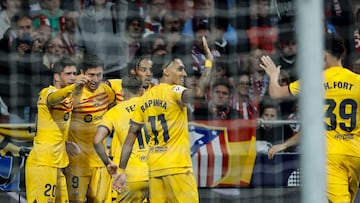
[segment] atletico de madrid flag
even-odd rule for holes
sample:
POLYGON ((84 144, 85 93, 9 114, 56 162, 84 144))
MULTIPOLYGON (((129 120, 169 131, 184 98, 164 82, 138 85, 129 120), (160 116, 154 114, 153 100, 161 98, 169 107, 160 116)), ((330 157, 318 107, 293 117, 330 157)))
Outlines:
POLYGON ((256 156, 256 120, 220 120, 218 121, 194 121, 189 124, 189 128, 191 144, 191 152, 194 171, 197 181, 199 187, 228 187, 232 186, 245 187, 249 186, 252 174, 256 156))

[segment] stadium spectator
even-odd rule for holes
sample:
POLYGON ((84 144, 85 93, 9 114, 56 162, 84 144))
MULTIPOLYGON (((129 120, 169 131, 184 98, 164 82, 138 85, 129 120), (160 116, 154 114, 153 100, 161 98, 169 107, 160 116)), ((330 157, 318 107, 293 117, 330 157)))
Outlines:
MULTIPOLYGON (((297 98, 295 97, 290 97, 288 98, 278 99, 278 101, 280 109, 281 114, 279 114, 279 118, 282 119, 287 119, 288 115, 296 111, 297 102, 297 98)), ((288 71, 281 69, 280 72, 278 81, 280 86, 286 86, 290 84, 290 77, 288 71)), ((268 96, 268 91, 267 94, 268 96)))
POLYGON ((283 151, 298 144, 300 139, 300 132, 296 132, 295 134, 284 142, 280 144, 276 144, 270 147, 270 149, 268 151, 268 157, 269 159, 273 159, 276 153, 283 151))
POLYGON ((251 49, 263 49, 271 55, 275 54, 276 50, 276 44, 278 40, 278 30, 276 25, 271 20, 269 8, 269 0, 256 0, 250 2, 250 6, 249 9, 250 15, 248 20, 244 21, 246 25, 242 29, 246 31, 249 41, 251 49))
MULTIPOLYGON (((184 23, 183 29, 182 30, 182 34, 188 37, 192 38, 194 35, 194 18, 207 19, 205 20, 212 21, 215 16, 217 16, 217 12, 216 14, 217 9, 219 9, 219 11, 226 12, 230 9, 227 4, 223 1, 205 0, 196 0, 198 1, 193 1, 193 16, 187 19, 184 23)), ((233 45, 237 43, 237 34, 231 24, 227 24, 229 25, 226 25, 226 32, 224 35, 225 40, 233 45)), ((219 16, 228 16, 225 14, 219 14, 219 16)), ((211 24, 211 29, 214 29, 213 28, 211 24)))
POLYGON ((214 62, 213 66, 214 66, 212 73, 212 79, 229 79, 230 75, 230 68, 231 68, 229 64, 229 58, 224 56, 220 56, 222 57, 217 57, 215 61, 214 62))
POLYGON ((53 67, 54 63, 64 56, 67 55, 66 52, 65 46, 63 42, 60 37, 53 37, 45 43, 45 52, 43 58, 43 63, 47 68, 51 70, 53 67))
POLYGON ((0 3, 1 8, 0 17, 0 39, 3 38, 4 33, 11 27, 11 20, 14 15, 19 12, 22 8, 23 1, 19 0, 1 0, 0 3))
POLYGON ((13 16, 12 21, 11 28, 6 31, 0 43, 1 45, 1 51, 5 52, 6 53, 15 53, 19 55, 22 55, 26 53, 31 53, 33 36, 35 35, 34 29, 32 24, 33 22, 31 18, 28 14, 23 12, 20 12, 13 16))
POLYGON ((194 29, 193 27, 194 32, 192 50, 191 48, 193 58, 195 63, 200 69, 202 72, 204 69, 206 56, 205 55, 201 40, 204 35, 207 38, 210 48, 214 57, 216 57, 220 56, 220 54, 216 49, 215 51, 213 46, 214 40, 211 31, 210 21, 208 19, 202 18, 193 18, 194 23, 193 21, 194 29))
MULTIPOLYGON (((187 71, 187 76, 185 79, 185 87, 189 89, 194 89, 198 88, 199 84, 199 81, 201 76, 201 72, 194 66, 190 66, 192 67, 185 67, 187 68, 186 73, 187 71)), ((194 120, 194 118, 193 114, 196 106, 200 105, 204 100, 205 102, 205 97, 198 98, 198 97, 187 103, 186 103, 188 115, 189 122, 190 121, 194 120)))
POLYGON ((353 56, 352 65, 352 71, 358 74, 360 74, 360 53, 356 54, 353 56))
POLYGON ((264 50, 260 49, 255 49, 250 52, 249 59, 250 80, 250 87, 249 92, 250 90, 250 99, 254 101, 256 103, 260 103, 266 95, 268 87, 269 79, 264 70, 259 66, 260 59, 260 57, 268 53, 264 50))
POLYGON ((37 46, 38 46, 39 52, 43 53, 44 51, 45 53, 45 46, 46 42, 52 38, 51 29, 52 28, 48 25, 44 24, 42 25, 40 25, 36 30, 38 42, 39 42, 37 46))
POLYGON ((64 12, 60 7, 60 0, 50 0, 52 1, 46 0, 39 0, 40 8, 41 6, 40 12, 39 14, 33 17, 33 23, 35 28, 37 28, 41 25, 43 24, 48 25, 51 27, 53 37, 59 35, 65 28, 65 21, 64 12))
POLYGON ((276 55, 274 57, 276 58, 277 64, 281 65, 282 69, 287 71, 289 75, 290 82, 294 81, 298 79, 299 79, 296 67, 296 61, 297 49, 295 37, 295 33, 293 32, 284 32, 279 34, 278 47, 278 51, 276 55))
POLYGON ((254 119, 258 118, 258 104, 255 103, 250 99, 249 94, 250 82, 250 78, 248 74, 246 73, 239 73, 237 77, 236 77, 234 81, 235 85, 235 93, 230 103, 231 103, 231 108, 237 110, 240 115, 239 117, 243 119, 254 119))
POLYGON ((235 46, 229 42, 226 38, 225 33, 226 35, 227 28, 229 24, 228 21, 228 19, 229 18, 218 15, 213 18, 214 22, 214 25, 212 31, 211 30, 212 37, 214 41, 214 49, 218 51, 221 56, 226 55, 224 56, 229 56, 235 52, 235 46))
POLYGON ((2 66, 1 71, 1 80, 2 82, 1 95, 5 102, 9 108, 9 112, 18 115, 22 120, 22 122, 31 122, 35 121, 36 109, 36 102, 39 90, 52 82, 52 73, 43 67, 41 49, 37 35, 33 28, 32 19, 26 13, 20 12, 13 17, 12 26, 6 36, 1 41, 1 58, 0 58, 2 66))
POLYGON ((228 120, 240 118, 240 115, 235 110, 231 108, 230 103, 230 99, 232 95, 232 87, 229 81, 225 78, 218 78, 211 84, 210 97, 210 101, 205 101, 200 105, 195 106, 193 114, 194 120, 228 120))
POLYGON ((352 8, 352 4, 351 0, 345 0, 341 1, 324 1, 325 11, 325 17, 328 22, 334 26, 336 33, 344 39, 344 44, 346 48, 346 52, 344 58, 343 56, 343 61, 344 67, 349 67, 351 64, 351 58, 355 51, 354 37, 355 19, 354 12, 352 8))
MULTIPOLYGON (((300 134, 300 129, 301 127, 299 123, 292 123, 288 125, 283 125, 283 136, 285 141, 281 144, 273 145, 269 151, 268 155, 270 159, 271 158, 275 155, 274 154, 280 151, 291 152, 297 152, 298 150, 298 141, 300 134)), ((300 120, 300 114, 298 105, 297 100, 293 100, 294 104, 294 108, 292 112, 288 115, 284 115, 285 112, 281 112, 282 114, 282 119, 297 122, 301 121, 300 120)))
POLYGON ((355 51, 358 53, 360 53, 360 6, 355 13, 355 26, 356 24, 354 31, 354 39, 355 51))
MULTIPOLYGON (((205 97, 205 98, 207 101, 211 99, 211 87, 214 82, 219 79, 221 79, 225 80, 229 82, 231 87, 233 87, 234 86, 232 77, 230 77, 230 69, 229 60, 227 57, 221 56, 222 57, 217 57, 216 60, 214 60, 213 66, 211 74, 211 80, 210 85, 206 88, 205 97)), ((232 95, 232 93, 230 96, 231 99, 232 95)))
POLYGON ((273 1, 269 1, 272 3, 271 6, 270 10, 273 15, 270 20, 276 21, 278 25, 279 31, 279 33, 288 32, 293 30, 296 12, 296 1, 294 0, 277 0, 273 1))
POLYGON ((83 11, 78 18, 77 27, 75 34, 75 53, 81 56, 85 53, 99 56, 104 62, 104 76, 108 78, 113 77, 117 78, 121 72, 125 68, 128 61, 128 53, 129 53, 125 35, 125 21, 127 14, 127 2, 121 1, 117 4, 103 0, 94 0, 91 6, 83 11))
POLYGON ((129 48, 129 61, 132 61, 138 51, 141 47, 141 42, 140 44, 144 31, 144 19, 138 15, 131 15, 133 16, 128 16, 126 19, 126 31, 127 40, 129 48))
POLYGON ((163 31, 163 35, 165 39, 166 43, 166 50, 170 53, 172 52, 173 48, 177 42, 178 43, 181 40, 182 36, 181 32, 182 24, 183 24, 179 14, 173 11, 169 11, 164 14, 162 21, 163 31))
POLYGON ((69 11, 65 11, 64 16, 65 20, 64 25, 64 29, 61 33, 61 38, 64 44, 68 55, 70 56, 74 56, 75 52, 75 41, 74 36, 75 38, 76 25, 77 27, 76 21, 80 14, 78 11, 73 11, 67 10, 69 11))
POLYGON ((148 36, 150 34, 154 33, 161 34, 163 33, 162 20, 163 17, 166 12, 167 8, 167 4, 165 0, 149 0, 147 3, 147 14, 145 18, 145 30, 144 37, 148 36))
POLYGON ((258 153, 266 153, 267 155, 268 150, 272 145, 282 143, 284 142, 282 127, 281 125, 277 124, 269 123, 265 123, 274 121, 279 120, 279 116, 280 110, 278 106, 278 104, 275 100, 267 99, 262 101, 259 105, 259 126, 257 127, 256 136, 257 144, 258 150, 257 148, 258 153))
POLYGON ((165 40, 163 36, 157 33, 152 33, 147 36, 142 38, 140 42, 140 48, 135 55, 137 56, 148 55, 154 55, 154 54, 158 55, 162 55, 164 53, 160 54, 155 52, 157 52, 162 51, 166 53, 167 53, 166 48, 166 44, 165 40))

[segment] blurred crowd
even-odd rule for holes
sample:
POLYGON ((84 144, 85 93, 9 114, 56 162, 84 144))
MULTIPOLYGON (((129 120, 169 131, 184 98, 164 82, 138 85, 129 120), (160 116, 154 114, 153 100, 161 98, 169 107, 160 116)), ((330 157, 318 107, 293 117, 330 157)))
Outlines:
MULTIPOLYGON (((129 66, 137 56, 151 55, 156 62, 156 57, 166 54, 176 54, 181 56, 186 66, 187 76, 185 84, 188 88, 195 87, 205 67, 206 56, 203 49, 201 37, 206 37, 214 57, 212 79, 204 98, 196 99, 192 104, 188 104, 190 119, 200 120, 252 119, 275 120, 298 120, 297 99, 275 100, 268 96, 268 78, 265 73, 259 66, 261 56, 270 55, 281 67, 280 84, 286 85, 298 78, 298 72, 301 68, 295 69, 297 52, 296 43, 296 30, 294 26, 296 9, 295 0, 119 0, 0 0, 1 9, 0 16, 0 102, 2 122, 36 122, 36 105, 39 90, 52 83, 52 65, 63 56, 69 56, 80 65, 84 54, 95 54, 103 60, 105 67, 105 79, 121 78, 128 73, 129 66)), ((344 58, 344 66, 360 74, 360 3, 355 0, 324 0, 324 32, 336 33, 343 37, 348 52, 344 58)), ((297 125, 281 126, 260 124, 257 137, 273 144, 281 142, 300 130, 297 125)), ((157 69, 155 61, 153 71, 157 69)))

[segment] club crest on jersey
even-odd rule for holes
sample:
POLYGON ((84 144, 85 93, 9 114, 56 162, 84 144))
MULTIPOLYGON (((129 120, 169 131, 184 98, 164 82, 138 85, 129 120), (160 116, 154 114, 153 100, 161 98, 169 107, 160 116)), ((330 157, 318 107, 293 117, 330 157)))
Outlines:
POLYGON ((185 88, 184 87, 180 85, 176 85, 172 90, 176 93, 182 93, 185 88))
POLYGON ((88 114, 84 116, 84 122, 89 123, 93 120, 93 118, 91 114, 88 114))
POLYGON ((64 115, 64 121, 65 121, 69 120, 70 116, 70 113, 68 112, 67 111, 64 115))
POLYGON ((145 155, 141 155, 139 158, 140 161, 142 162, 146 162, 147 160, 147 156, 145 155))

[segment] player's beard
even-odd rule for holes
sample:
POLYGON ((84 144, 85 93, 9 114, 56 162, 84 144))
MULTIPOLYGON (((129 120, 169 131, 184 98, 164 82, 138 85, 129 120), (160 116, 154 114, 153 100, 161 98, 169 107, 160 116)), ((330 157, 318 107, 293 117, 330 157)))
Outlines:
POLYGON ((91 81, 86 84, 86 85, 88 89, 88 90, 93 91, 95 91, 99 86, 100 82, 95 83, 97 82, 91 82, 91 81))

